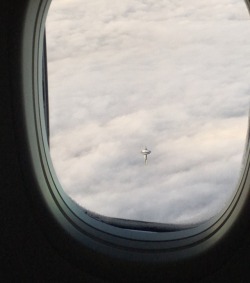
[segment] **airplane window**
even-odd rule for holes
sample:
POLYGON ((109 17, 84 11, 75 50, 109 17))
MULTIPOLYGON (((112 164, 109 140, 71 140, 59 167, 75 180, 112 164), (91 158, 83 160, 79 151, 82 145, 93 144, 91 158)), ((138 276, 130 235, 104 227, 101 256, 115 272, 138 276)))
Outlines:
POLYGON ((200 1, 140 0, 110 1, 53 0, 48 15, 46 24, 50 115, 50 152, 57 175, 64 190, 76 203, 95 213, 109 217, 140 221, 175 224, 195 224, 210 219, 227 206, 237 189, 244 163, 244 154, 248 129, 249 83, 250 63, 245 59, 250 57, 250 25, 248 12, 244 1, 223 0, 219 1, 200 1))

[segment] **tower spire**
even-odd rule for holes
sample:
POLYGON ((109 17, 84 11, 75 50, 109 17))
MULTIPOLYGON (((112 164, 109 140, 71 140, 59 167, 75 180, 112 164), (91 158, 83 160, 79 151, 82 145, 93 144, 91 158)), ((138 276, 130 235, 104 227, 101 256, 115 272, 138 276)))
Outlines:
POLYGON ((147 164, 147 155, 151 153, 151 151, 147 149, 146 145, 145 148, 141 150, 141 154, 145 155, 144 156, 144 160, 146 166, 147 164))

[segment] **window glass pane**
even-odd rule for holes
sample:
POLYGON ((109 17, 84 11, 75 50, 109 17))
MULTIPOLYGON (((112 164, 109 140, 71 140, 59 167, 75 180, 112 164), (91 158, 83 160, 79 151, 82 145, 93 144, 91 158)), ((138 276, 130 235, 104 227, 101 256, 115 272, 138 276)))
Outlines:
POLYGON ((240 175, 248 125, 250 57, 250 25, 248 12, 244 1, 226 0, 207 1, 133 0, 113 1, 53 0, 47 20, 47 33, 51 152, 53 163, 62 186, 72 199, 85 208, 103 215, 119 218, 164 223, 196 223, 209 219, 225 207, 235 192, 240 175), (151 153, 143 151, 146 147, 151 153))

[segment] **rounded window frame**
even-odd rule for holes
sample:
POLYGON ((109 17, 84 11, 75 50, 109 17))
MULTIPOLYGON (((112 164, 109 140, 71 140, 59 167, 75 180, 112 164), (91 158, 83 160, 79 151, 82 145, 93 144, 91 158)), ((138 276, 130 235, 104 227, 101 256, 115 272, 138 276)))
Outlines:
MULTIPOLYGON (((15 104, 19 109, 17 114, 23 131, 17 130, 17 134, 20 138, 19 143, 23 174, 32 199, 36 213, 45 232, 59 251, 82 268, 82 261, 88 259, 88 269, 98 268, 104 276, 120 278, 121 274, 130 279, 139 274, 147 279, 149 269, 154 279, 161 278, 163 274, 179 279, 191 274, 195 277, 199 277, 204 270, 214 270, 218 265, 225 261, 228 255, 241 244, 235 242, 239 233, 249 233, 249 226, 247 219, 249 212, 250 192, 250 149, 248 140, 245 155, 245 165, 238 189, 227 209, 217 216, 199 226, 179 231, 165 232, 154 232, 126 229, 108 224, 92 217, 82 210, 64 193, 53 169, 48 147, 42 93, 42 71, 43 39, 46 16, 51 0, 26 0, 22 7, 21 19, 23 23, 19 37, 20 49, 19 74, 20 80, 16 88, 16 97, 15 104), (212 264, 208 269, 207 265, 208 261, 212 264)), ((249 9, 250 4, 248 0, 246 2, 249 9)))

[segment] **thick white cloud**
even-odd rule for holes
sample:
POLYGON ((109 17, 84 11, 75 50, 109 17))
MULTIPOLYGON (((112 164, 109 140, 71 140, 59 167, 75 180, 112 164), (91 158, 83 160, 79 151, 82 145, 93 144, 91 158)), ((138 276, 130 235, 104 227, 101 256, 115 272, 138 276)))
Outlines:
POLYGON ((220 211, 232 196, 239 178, 246 136, 248 119, 250 58, 250 20, 243 0, 201 1, 141 0, 111 1, 53 0, 47 22, 51 142, 51 153, 54 165, 63 188, 78 203, 90 210, 108 216, 138 220, 168 223, 188 223, 206 220, 220 211), (145 144, 151 150, 146 167, 140 151, 145 144))

